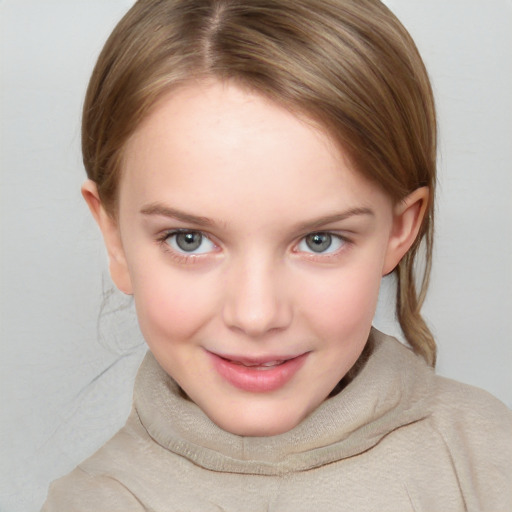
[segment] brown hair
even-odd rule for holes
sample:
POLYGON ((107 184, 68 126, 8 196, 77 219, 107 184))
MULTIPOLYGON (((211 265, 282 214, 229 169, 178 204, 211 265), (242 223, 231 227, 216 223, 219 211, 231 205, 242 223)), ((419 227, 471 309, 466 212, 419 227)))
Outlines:
POLYGON ((233 81, 260 93, 295 112, 304 114, 320 123, 348 151, 356 168, 383 188, 396 202, 420 186, 427 186, 431 190, 427 212, 416 242, 397 267, 397 315, 405 337, 414 350, 434 366, 436 350, 435 342, 420 313, 428 284, 432 255, 436 158, 436 118, 431 88, 423 62, 410 35, 391 12, 377 0, 139 0, 120 21, 108 40, 98 60, 89 85, 84 106, 82 133, 83 158, 88 177, 96 182, 102 202, 111 215, 115 216, 117 193, 124 145, 158 99, 173 88, 194 79, 209 77, 233 81), (417 293, 415 261, 422 240, 426 256, 417 293))

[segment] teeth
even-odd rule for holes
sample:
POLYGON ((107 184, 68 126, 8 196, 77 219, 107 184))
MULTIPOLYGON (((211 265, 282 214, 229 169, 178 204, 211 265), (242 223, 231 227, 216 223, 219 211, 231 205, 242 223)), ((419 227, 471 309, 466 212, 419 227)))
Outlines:
POLYGON ((260 366, 267 367, 276 366, 281 364, 285 361, 273 361, 269 362, 263 363, 259 365, 256 366, 260 366))
POLYGON ((277 366, 282 364, 286 361, 272 361, 261 363, 248 364, 239 362, 237 361, 230 361, 233 363, 239 365, 253 368, 254 367, 258 367, 269 368, 277 366))

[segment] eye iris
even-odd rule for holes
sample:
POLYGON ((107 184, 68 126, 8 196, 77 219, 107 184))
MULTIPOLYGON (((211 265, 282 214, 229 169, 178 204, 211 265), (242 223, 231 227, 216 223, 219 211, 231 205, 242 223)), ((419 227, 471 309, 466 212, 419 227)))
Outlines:
POLYGON ((332 238, 330 234, 324 233, 314 233, 306 237, 306 244, 312 251, 320 253, 326 250, 330 247, 332 243, 332 238))
POLYGON ((191 252, 199 248, 202 242, 202 237, 201 233, 193 232, 187 232, 183 233, 178 233, 176 236, 176 243, 180 249, 184 251, 191 252))

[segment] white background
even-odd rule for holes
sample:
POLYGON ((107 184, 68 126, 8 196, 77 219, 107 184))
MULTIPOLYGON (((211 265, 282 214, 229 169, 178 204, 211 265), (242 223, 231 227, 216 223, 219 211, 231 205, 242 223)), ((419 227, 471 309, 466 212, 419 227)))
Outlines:
MULTIPOLYGON (((40 509, 49 481, 66 473, 110 437, 122 425, 130 407, 133 377, 144 349, 133 320, 130 302, 112 292, 100 237, 80 197, 79 187, 84 177, 79 150, 81 104, 92 65, 109 31, 132 2, 125 0, 0 0, 0 237, 0 322, 0 511, 18 512, 40 509)), ((388 5, 397 13, 416 40, 431 74, 438 106, 440 130, 439 188, 435 261, 431 290, 424 312, 439 342, 439 373, 485 388, 512 407, 512 2, 508 0, 388 0, 388 5)), ((386 285, 376 323, 387 332, 396 332, 386 285)))

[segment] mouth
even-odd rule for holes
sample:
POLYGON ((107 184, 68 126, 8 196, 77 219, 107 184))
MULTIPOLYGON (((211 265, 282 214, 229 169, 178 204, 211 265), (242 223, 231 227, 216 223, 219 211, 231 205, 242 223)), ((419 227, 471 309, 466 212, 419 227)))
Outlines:
POLYGON ((308 356, 309 352, 297 355, 278 357, 273 356, 265 358, 251 359, 243 357, 220 355, 214 353, 208 352, 212 361, 214 367, 222 378, 230 384, 241 390, 260 393, 275 391, 285 386, 301 368, 308 356))
POLYGON ((251 362, 234 359, 227 358, 220 356, 219 357, 232 364, 243 366, 249 368, 257 369, 265 371, 276 367, 281 365, 294 358, 294 357, 273 360, 269 361, 251 362))

